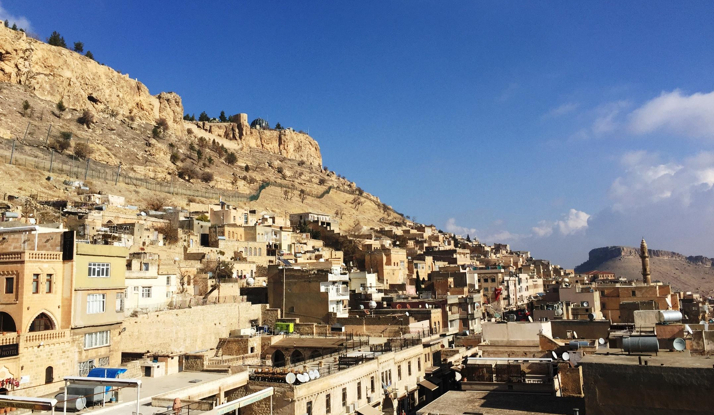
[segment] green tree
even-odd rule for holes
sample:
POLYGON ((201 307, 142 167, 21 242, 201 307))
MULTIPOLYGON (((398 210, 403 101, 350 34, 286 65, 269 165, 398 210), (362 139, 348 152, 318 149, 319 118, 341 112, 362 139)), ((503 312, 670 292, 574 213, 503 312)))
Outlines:
POLYGON ((198 149, 196 152, 197 160, 200 161, 202 159, 203 153, 201 149, 198 149))
POLYGON ((224 111, 221 111, 220 115, 219 116, 219 120, 222 122, 227 122, 228 120, 226 116, 224 111))
POLYGON ((210 121, 210 118, 204 110, 199 116, 198 121, 210 121))
POLYGON ((5 27, 9 27, 9 21, 6 19, 4 22, 5 27))
POLYGON ((278 122, 275 127, 276 130, 281 130, 283 129, 282 125, 278 122))
POLYGON ((11 29, 15 31, 19 30, 18 29, 16 24, 14 22, 11 29))
POLYGON ((87 57, 90 59, 95 60, 93 55, 91 51, 87 51, 85 55, 87 57))
POLYGON ((193 113, 190 117, 190 121, 196 121, 195 113, 194 115, 193 113))
POLYGON ((471 242, 471 239, 469 234, 467 234, 466 240, 467 242, 471 242))
POLYGON ((66 106, 64 105, 62 100, 61 100, 56 104, 56 108, 60 113, 61 114, 66 110, 66 106))
POLYGON ((78 42, 74 42, 74 51, 79 53, 83 53, 83 42, 79 41, 78 42))
POLYGON ((189 114, 187 113, 186 113, 183 118, 184 120, 189 121, 190 121, 190 117, 191 118, 189 114))
MULTIPOLYGON (((66 48, 67 46, 65 40, 57 31, 53 31, 53 32, 48 39, 47 43, 53 46, 63 47, 66 48)), ((14 29, 15 25, 13 25, 14 29)))
POLYGON ((234 165, 237 161, 237 156, 232 152, 231 152, 227 154, 225 158, 226 163, 230 165, 234 165))

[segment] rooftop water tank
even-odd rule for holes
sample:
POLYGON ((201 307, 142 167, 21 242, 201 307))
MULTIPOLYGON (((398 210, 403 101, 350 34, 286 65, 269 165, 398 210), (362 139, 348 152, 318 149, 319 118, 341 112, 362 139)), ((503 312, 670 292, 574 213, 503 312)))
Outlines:
POLYGON ((627 337, 623 339, 623 350, 628 353, 645 353, 658 352, 659 348, 658 338, 651 336, 637 336, 635 337, 627 337))
POLYGON ((672 310, 660 310, 658 314, 658 323, 665 323, 680 322, 682 319, 682 314, 680 311, 672 310))

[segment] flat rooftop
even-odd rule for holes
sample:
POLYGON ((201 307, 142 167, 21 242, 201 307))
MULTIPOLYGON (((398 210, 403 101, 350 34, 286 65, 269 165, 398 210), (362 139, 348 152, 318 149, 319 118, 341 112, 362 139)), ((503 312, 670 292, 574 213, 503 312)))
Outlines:
POLYGON ((710 368, 714 367, 714 360, 705 356, 691 355, 688 350, 681 352, 676 352, 661 350, 656 355, 653 353, 633 353, 629 355, 621 349, 609 348, 599 349, 596 353, 585 355, 579 364, 609 364, 632 365, 639 365, 641 357, 643 364, 647 362, 648 365, 673 367, 710 368))
POLYGON ((561 398, 547 395, 527 394, 503 393, 484 391, 449 391, 418 411, 417 415, 437 414, 444 415, 463 415, 477 413, 485 415, 504 415, 509 414, 526 415, 573 414, 573 408, 579 408, 584 413, 584 400, 580 398, 561 398))

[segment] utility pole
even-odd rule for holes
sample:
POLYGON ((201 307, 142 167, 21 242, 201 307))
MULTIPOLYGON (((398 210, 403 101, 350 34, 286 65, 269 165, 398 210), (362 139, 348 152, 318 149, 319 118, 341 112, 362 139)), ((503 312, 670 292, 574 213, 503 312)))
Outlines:
POLYGON ((121 161, 119 165, 118 164, 118 169, 116 175, 115 182, 115 186, 117 185, 118 181, 121 171, 121 161))
POLYGON ((23 143, 25 140, 30 127, 31 123, 28 122, 28 124, 25 132, 23 138, 23 143))
POLYGON ((10 163, 12 166, 13 162, 15 149, 15 144, 16 140, 13 139, 12 143, 12 147, 10 159, 10 163))
POLYGON ((46 140, 46 145, 48 145, 49 141, 50 134, 52 126, 52 125, 51 123, 48 129, 46 140))

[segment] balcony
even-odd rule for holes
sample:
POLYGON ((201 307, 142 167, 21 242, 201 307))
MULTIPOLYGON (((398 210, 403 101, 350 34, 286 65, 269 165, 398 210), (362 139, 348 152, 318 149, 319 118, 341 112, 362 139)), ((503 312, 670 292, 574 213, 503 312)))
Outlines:
POLYGON ((36 261, 62 261, 62 252, 36 251, 21 251, 19 252, 10 252, 0 253, 0 262, 13 262, 36 261))
POLYGON ((70 340, 70 329, 64 330, 54 330, 28 333, 20 335, 22 342, 22 346, 29 346, 36 345, 40 343, 58 343, 70 340))

